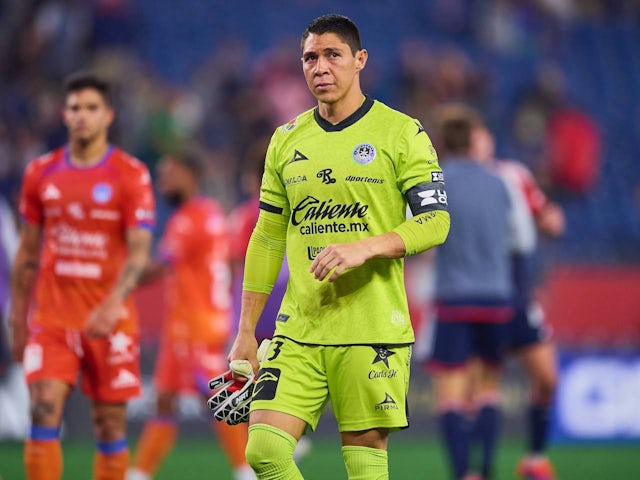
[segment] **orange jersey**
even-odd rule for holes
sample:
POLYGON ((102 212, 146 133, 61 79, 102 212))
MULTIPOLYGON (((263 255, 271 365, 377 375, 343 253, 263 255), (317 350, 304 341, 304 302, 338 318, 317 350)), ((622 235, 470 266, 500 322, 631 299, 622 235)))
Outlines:
POLYGON ((229 254, 230 243, 226 217, 223 210, 215 201, 202 197, 198 197, 190 200, 181 206, 169 220, 159 247, 160 258, 173 266, 167 280, 167 314, 165 318, 165 333, 169 340, 214 345, 226 344, 231 331, 231 314, 229 254))
MULTIPOLYGON (((23 180, 20 201, 20 212, 26 221, 41 225, 43 229, 43 241, 40 259, 39 272, 31 320, 35 324, 83 329, 91 310, 104 300, 117 281, 127 255, 126 230, 130 228, 153 228, 155 209, 150 177, 147 167, 143 163, 111 145, 103 159, 96 165, 85 168, 75 166, 69 161, 68 147, 63 147, 33 161, 28 165, 23 180)), ((137 317, 133 300, 130 296, 126 301, 127 314, 116 327, 130 332, 137 330, 137 317)))

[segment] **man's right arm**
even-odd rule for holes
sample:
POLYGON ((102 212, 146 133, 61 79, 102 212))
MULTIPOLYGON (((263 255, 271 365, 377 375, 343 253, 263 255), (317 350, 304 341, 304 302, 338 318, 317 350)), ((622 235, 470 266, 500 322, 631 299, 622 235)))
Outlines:
POLYGON ((18 248, 12 271, 11 284, 11 306, 9 318, 12 334, 12 357, 14 361, 21 362, 28 334, 27 319, 31 294, 36 280, 39 263, 42 228, 39 224, 25 222, 22 226, 18 248))
POLYGON ((229 354, 229 360, 250 360, 256 373, 259 367, 256 355, 257 349, 257 342, 255 338, 255 329, 279 273, 284 256, 288 218, 280 213, 276 213, 261 209, 246 252, 241 309, 238 332, 232 348, 229 354))

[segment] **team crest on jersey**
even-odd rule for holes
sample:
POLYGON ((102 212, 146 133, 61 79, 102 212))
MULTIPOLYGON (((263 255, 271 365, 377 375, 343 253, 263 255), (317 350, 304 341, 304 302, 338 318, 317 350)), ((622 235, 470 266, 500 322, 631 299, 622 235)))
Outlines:
POLYGON ((352 157, 355 162, 361 165, 365 165, 371 163, 375 158, 376 154, 376 150, 374 146, 368 143, 363 143, 356 146, 353 151, 352 157))
POLYGON ((113 195, 113 191, 111 185, 107 183, 97 183, 93 188, 92 193, 92 197, 94 201, 100 204, 104 204, 111 200, 113 195))

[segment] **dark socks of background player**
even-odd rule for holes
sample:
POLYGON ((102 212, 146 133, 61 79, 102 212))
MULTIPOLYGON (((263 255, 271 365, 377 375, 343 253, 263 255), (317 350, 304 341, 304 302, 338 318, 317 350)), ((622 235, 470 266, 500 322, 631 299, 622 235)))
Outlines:
POLYGON ((483 479, 488 480, 491 478, 491 470, 495 448, 497 441, 500 428, 500 411, 496 405, 489 404, 481 407, 478 411, 475 418, 472 434, 473 442, 478 443, 481 447, 482 456, 481 461, 481 474, 483 479))
POLYGON ((538 404, 530 404, 528 411, 529 445, 529 452, 535 454, 542 454, 546 448, 548 427, 549 423, 549 409, 547 406, 538 404))
POLYGON ((449 455, 452 468, 456 479, 461 478, 468 473, 469 459, 468 461, 469 453, 470 425, 468 419, 462 412, 455 410, 448 410, 442 412, 439 417, 439 424, 442 438, 443 438, 449 455))

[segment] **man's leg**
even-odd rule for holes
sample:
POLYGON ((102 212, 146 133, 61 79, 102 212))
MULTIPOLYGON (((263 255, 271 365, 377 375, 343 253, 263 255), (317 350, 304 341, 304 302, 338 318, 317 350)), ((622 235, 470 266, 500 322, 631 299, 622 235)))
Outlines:
POLYGON ((28 438, 25 443, 24 458, 27 480, 57 480, 62 477, 63 463, 62 451, 59 436, 61 419, 65 401, 70 389, 69 385, 59 380, 42 380, 29 384, 31 418, 32 424, 28 438))
POLYGON ((531 383, 531 394, 528 409, 528 432, 529 440, 527 456, 521 462, 518 468, 520 475, 524 475, 530 470, 540 471, 537 477, 555 479, 553 468, 545 456, 547 444, 550 415, 549 411, 553 402, 557 380, 556 354, 554 346, 547 342, 539 342, 521 349, 518 356, 529 375, 531 383))
POLYGON ((388 441, 388 429, 371 429, 371 430, 352 432, 342 432, 342 453, 349 480, 385 480, 389 478, 387 449, 388 441))
POLYGON ((254 410, 250 416, 249 436, 246 451, 246 458, 260 480, 295 480, 303 478, 293 459, 293 454, 298 440, 302 435, 306 427, 306 422, 297 417, 280 412, 268 410, 254 410))
POLYGON ((487 479, 492 478, 492 470, 494 454, 499 434, 501 417, 499 400, 500 396, 499 385, 500 371, 499 367, 478 362, 477 366, 478 378, 472 401, 473 409, 475 413, 475 419, 473 427, 473 435, 480 443, 482 451, 482 478, 487 479))
POLYGON ((125 475, 129 460, 129 452, 126 435, 126 403, 107 403, 94 401, 92 407, 92 419, 97 448, 94 460, 94 480, 121 480, 125 475))
POLYGON ((464 365, 459 367, 434 371, 432 378, 435 392, 436 404, 439 419, 440 431, 448 453, 453 473, 455 478, 463 478, 469 471, 470 427, 467 416, 467 405, 469 382, 468 368, 464 365))
POLYGON ((174 447, 178 432, 178 427, 175 417, 175 405, 176 397, 174 393, 166 391, 158 393, 155 417, 147 421, 137 445, 133 465, 127 475, 128 480, 146 480, 153 477, 166 457, 174 447))

